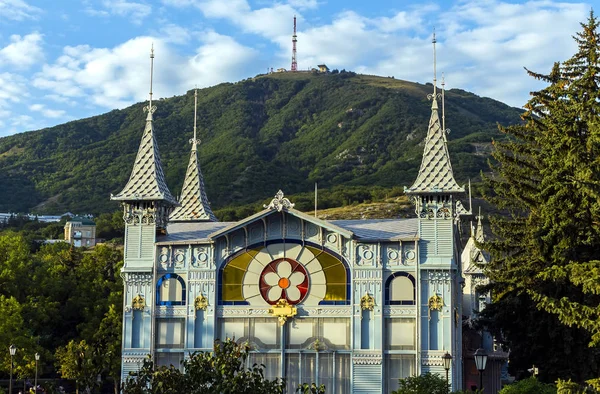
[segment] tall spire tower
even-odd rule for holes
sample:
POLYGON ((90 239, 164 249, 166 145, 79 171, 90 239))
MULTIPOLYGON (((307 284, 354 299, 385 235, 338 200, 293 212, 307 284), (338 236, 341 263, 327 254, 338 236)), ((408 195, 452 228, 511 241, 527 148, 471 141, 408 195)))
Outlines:
POLYGON ((292 54, 291 71, 295 72, 296 70, 297 72, 297 50, 296 45, 297 41, 296 26, 296 17, 294 14, 293 25, 292 48, 292 54))
POLYGON ((122 349, 124 350, 122 360, 122 377, 126 378, 131 371, 136 371, 143 360, 140 354, 152 354, 153 345, 152 324, 154 313, 154 259, 157 234, 166 234, 169 215, 175 206, 179 205, 167 187, 153 128, 153 114, 156 109, 152 102, 152 88, 154 53, 152 48, 150 56, 150 89, 148 105, 144 109, 147 114, 145 126, 137 154, 129 180, 121 192, 116 195, 111 195, 111 200, 121 201, 124 212, 125 229, 124 250, 124 263, 121 273, 124 285, 124 303, 122 349))
MULTIPOLYGON (((446 133, 441 124, 438 109, 438 99, 443 99, 437 88, 436 39, 434 31, 433 38, 433 92, 427 96, 432 101, 430 118, 426 137, 421 165, 416 180, 410 188, 405 188, 405 192, 414 202, 418 218, 419 262, 420 292, 428 298, 428 316, 423 321, 428 330, 424 331, 421 340, 422 345, 421 354, 424 359, 433 358, 445 351, 454 356, 449 371, 452 391, 461 387, 462 365, 462 326, 459 319, 462 314, 462 299, 458 237, 456 216, 464 210, 457 198, 466 191, 456 183, 454 178, 447 145, 446 133), (432 308, 436 300, 441 301, 438 309, 432 308)), ((440 364, 422 367, 421 373, 444 373, 440 364)))
POLYGON ((175 209, 170 216, 170 222, 195 221, 217 221, 217 220, 211 209, 205 190, 202 172, 201 171, 197 153, 197 147, 200 141, 197 137, 197 102, 198 94, 196 89, 194 93, 194 117, 193 138, 189 140, 192 146, 191 151, 190 158, 185 177, 180 198, 180 206, 175 209))
POLYGON ((434 202, 441 203, 439 215, 449 215, 453 205, 452 198, 455 194, 464 193, 464 189, 458 185, 454 178, 447 145, 446 132, 440 124, 437 99, 442 97, 437 91, 436 48, 436 38, 434 32, 432 41, 433 47, 433 93, 428 95, 428 99, 432 100, 431 113, 425 144, 422 161, 417 178, 411 187, 406 189, 406 193, 414 198, 418 215, 431 215, 435 213, 427 207, 434 202))
POLYGON ((126 223, 135 224, 144 223, 149 220, 155 225, 157 230, 166 231, 168 216, 173 207, 179 205, 177 201, 172 195, 167 187, 153 128, 153 114, 157 108, 152 103, 152 91, 154 51, 152 47, 150 55, 150 84, 149 103, 144 109, 147 114, 145 127, 131 174, 129 179, 123 190, 115 196, 111 195, 111 199, 123 202, 126 223))

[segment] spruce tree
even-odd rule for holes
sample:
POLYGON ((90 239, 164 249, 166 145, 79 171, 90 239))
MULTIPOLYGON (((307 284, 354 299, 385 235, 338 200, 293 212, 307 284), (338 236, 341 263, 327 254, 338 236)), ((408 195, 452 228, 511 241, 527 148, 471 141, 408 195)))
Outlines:
POLYGON ((483 246, 492 253, 493 259, 488 268, 494 300, 501 303, 525 295, 541 310, 556 315, 563 324, 581 328, 590 333, 590 345, 600 345, 600 97, 599 81, 600 39, 598 31, 599 22, 591 11, 587 23, 581 23, 582 29, 574 38, 578 46, 577 54, 563 63, 556 63, 549 74, 540 74, 528 71, 529 75, 548 84, 546 88, 533 93, 525 108, 521 124, 501 129, 507 139, 494 143, 493 156, 496 162, 492 165, 493 175, 486 178, 490 192, 487 199, 507 212, 508 216, 492 218, 492 229, 497 237, 483 246))

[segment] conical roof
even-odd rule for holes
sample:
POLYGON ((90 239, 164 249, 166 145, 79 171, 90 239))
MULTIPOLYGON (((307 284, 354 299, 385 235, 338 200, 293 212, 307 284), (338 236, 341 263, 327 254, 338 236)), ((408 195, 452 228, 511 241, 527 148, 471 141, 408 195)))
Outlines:
POLYGON ((440 124, 437 101, 434 94, 431 113, 422 161, 417 178, 412 186, 405 191, 409 194, 430 193, 461 193, 465 190, 458 185, 454 178, 449 155, 445 133, 440 124))
POLYGON ((173 205, 178 205, 177 201, 172 195, 167 186, 153 129, 153 118, 152 114, 156 107, 149 106, 145 108, 149 111, 146 120, 146 124, 131 174, 129 179, 126 185, 122 191, 116 195, 111 195, 111 200, 124 201, 140 201, 163 200, 173 205))
POLYGON ((171 222, 182 221, 218 221, 210 207, 206 193, 202 174, 197 154, 197 143, 195 139, 192 142, 192 148, 189 162, 184 181, 180 199, 180 206, 175 209, 171 214, 169 219, 171 222))
POLYGON ((482 219, 481 212, 481 208, 479 208, 479 214, 477 217, 477 226, 475 232, 475 240, 480 243, 486 242, 485 241, 483 227, 481 219, 482 219))

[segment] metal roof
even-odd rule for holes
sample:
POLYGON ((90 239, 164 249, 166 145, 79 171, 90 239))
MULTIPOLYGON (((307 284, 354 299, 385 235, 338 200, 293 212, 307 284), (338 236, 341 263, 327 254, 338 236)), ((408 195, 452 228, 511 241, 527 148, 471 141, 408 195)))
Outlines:
POLYGON ((171 214, 169 220, 173 222, 178 221, 217 221, 217 219, 212 211, 205 191, 205 187, 203 177, 198 160, 197 151, 197 141, 194 139, 192 143, 192 148, 189 162, 181 193, 180 202, 181 206, 176 208, 171 214))
MULTIPOLYGON (((320 221, 328 224, 331 229, 339 228, 343 232, 353 234, 357 240, 370 241, 380 241, 413 240, 418 238, 418 219, 369 219, 365 220, 348 220, 320 221)), ((222 230, 238 228, 238 224, 242 223, 246 224, 250 221, 244 220, 238 222, 181 222, 169 223, 167 229, 168 235, 158 237, 156 241, 160 244, 177 243, 185 243, 199 241, 208 241, 217 237, 223 233, 222 230)))
POLYGON ((126 185, 122 191, 116 195, 111 195, 111 200, 126 201, 137 201, 164 200, 176 206, 179 205, 177 201, 172 195, 167 187, 156 140, 153 131, 153 120, 152 113, 156 107, 148 108, 148 114, 146 124, 134 164, 132 172, 126 185))
POLYGON ((214 232, 224 228, 234 223, 231 222, 177 222, 173 223, 169 223, 167 227, 167 235, 157 237, 157 243, 183 243, 192 241, 209 240, 209 235, 214 232))
POLYGON ((334 220, 330 222, 335 225, 353 232, 357 239, 366 241, 383 240, 412 240, 418 238, 418 219, 412 218, 410 219, 376 219, 354 220, 334 220))
POLYGON ((447 146, 446 131, 441 129, 438 111, 437 100, 433 96, 430 121, 426 138, 422 161, 417 178, 412 186, 404 191, 409 194, 424 193, 448 193, 448 192, 461 193, 465 190, 458 185, 454 178, 447 146))

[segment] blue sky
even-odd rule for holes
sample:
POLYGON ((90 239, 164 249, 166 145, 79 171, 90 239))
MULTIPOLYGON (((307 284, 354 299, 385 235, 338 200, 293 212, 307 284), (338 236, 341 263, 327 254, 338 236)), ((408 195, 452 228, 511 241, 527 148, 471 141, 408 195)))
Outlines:
POLYGON ((537 1, 465 0, 452 1, 277 0, 0 0, 0 136, 33 130, 103 113, 147 99, 149 50, 152 43, 156 47, 154 97, 168 97, 182 94, 195 86, 204 87, 251 77, 270 68, 290 68, 292 21, 295 14, 298 19, 298 68, 306 69, 325 62, 329 67, 425 83, 432 80, 431 34, 435 26, 438 42, 438 79, 444 71, 447 88, 460 88, 519 107, 527 101, 529 92, 541 86, 526 74, 523 67, 539 72, 548 72, 553 62, 568 59, 577 50, 572 37, 593 7, 599 9, 597 1, 587 2, 541 0, 537 1))

